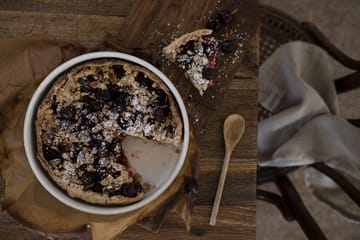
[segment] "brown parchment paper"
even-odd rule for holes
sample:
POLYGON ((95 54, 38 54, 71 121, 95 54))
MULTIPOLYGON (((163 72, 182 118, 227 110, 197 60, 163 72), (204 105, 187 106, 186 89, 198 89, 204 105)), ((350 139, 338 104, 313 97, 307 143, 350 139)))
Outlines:
POLYGON ((89 227, 93 240, 101 239, 105 240, 114 238, 132 224, 137 224, 152 231, 158 231, 164 218, 168 212, 175 211, 184 221, 186 228, 190 230, 191 215, 194 197, 196 193, 198 173, 198 148, 192 135, 186 161, 180 173, 173 183, 160 197, 141 209, 126 214, 107 216, 102 216, 84 213, 71 208, 63 204, 50 195, 40 184, 32 173, 26 158, 23 145, 23 123, 27 105, 34 91, 43 78, 58 65, 70 58, 85 52, 85 49, 78 45, 41 39, 29 38, 26 39, 0 39, 0 151, 0 168, 2 177, 5 183, 5 192, 1 203, 2 209, 24 225, 33 229, 46 233, 51 236, 68 235, 72 233, 82 233, 89 227))

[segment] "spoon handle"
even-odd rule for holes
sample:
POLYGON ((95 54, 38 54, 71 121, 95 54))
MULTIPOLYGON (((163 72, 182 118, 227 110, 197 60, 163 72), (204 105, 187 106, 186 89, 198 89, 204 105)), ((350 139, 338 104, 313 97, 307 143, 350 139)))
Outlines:
POLYGON ((224 160, 221 173, 219 180, 216 194, 213 206, 211 216, 209 225, 210 224, 211 226, 215 226, 218 212, 222 196, 224 186, 228 169, 231 155, 232 154, 232 150, 228 149, 226 149, 224 160))

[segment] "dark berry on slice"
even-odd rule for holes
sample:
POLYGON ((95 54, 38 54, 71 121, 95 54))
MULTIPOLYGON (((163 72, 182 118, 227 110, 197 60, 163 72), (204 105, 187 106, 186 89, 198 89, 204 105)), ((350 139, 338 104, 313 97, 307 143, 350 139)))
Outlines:
POLYGON ((122 65, 113 65, 113 70, 117 78, 120 79, 125 75, 125 71, 122 65))
POLYGON ((83 130, 91 131, 91 130, 95 125, 95 123, 94 123, 90 120, 83 116, 80 119, 79 129, 80 131, 83 130))
POLYGON ((97 174, 96 176, 98 181, 100 181, 107 177, 109 174, 107 171, 106 167, 101 167, 97 169, 97 174))
POLYGON ((100 157, 105 157, 109 156, 110 153, 109 152, 108 148, 107 143, 106 141, 102 141, 98 150, 98 153, 100 157))
POLYGON ((70 120, 75 120, 76 112, 75 106, 69 106, 61 108, 59 114, 58 114, 60 119, 63 120, 67 120, 72 121, 70 120))
POLYGON ((155 124, 155 122, 156 122, 154 118, 148 118, 147 123, 153 125, 151 124, 155 124))
POLYGON ((98 182, 94 184, 95 185, 90 188, 93 192, 102 193, 103 191, 103 186, 98 182))
POLYGON ((142 86, 145 87, 150 90, 152 89, 152 86, 153 82, 145 75, 141 72, 139 72, 135 78, 135 81, 139 83, 141 87, 142 86))
POLYGON ((92 75, 88 75, 88 76, 85 77, 87 78, 83 78, 79 81, 80 85, 80 91, 82 92, 86 92, 88 93, 92 91, 93 89, 90 85, 91 82, 96 80, 94 78, 92 75))
POLYGON ((215 70, 211 68, 204 68, 202 72, 204 78, 209 80, 214 78, 215 76, 215 70))
POLYGON ((53 111, 54 114, 58 114, 57 113, 58 102, 56 100, 56 96, 53 96, 53 100, 52 101, 51 106, 50 106, 53 111))
POLYGON ((121 193, 123 196, 130 197, 136 197, 138 192, 139 192, 138 186, 134 183, 124 183, 121 187, 121 193))
POLYGON ((234 45, 233 41, 229 40, 225 40, 223 41, 222 41, 220 45, 221 51, 225 53, 229 53, 233 51, 234 49, 234 45))
POLYGON ((191 40, 187 42, 183 48, 183 53, 188 54, 193 55, 193 54, 195 51, 195 41, 193 40, 191 40))
POLYGON ((89 172, 85 171, 81 177, 80 179, 83 184, 87 186, 90 185, 94 184, 96 180, 96 173, 94 172, 89 172))
POLYGON ((206 28, 209 29, 213 30, 215 32, 219 31, 221 27, 220 22, 218 18, 210 18, 207 23, 206 28))
POLYGON ((168 116, 168 110, 165 108, 157 108, 156 110, 155 108, 154 115, 154 119, 159 122, 165 122, 168 116))
POLYGON ((126 107, 129 103, 130 99, 130 95, 128 93, 122 92, 118 92, 112 96, 113 106, 116 111, 120 112, 124 111, 126 107))
POLYGON ((87 164, 83 164, 79 166, 79 169, 83 171, 86 171, 87 169, 87 164))
POLYGON ((115 138, 114 138, 110 144, 109 142, 108 148, 109 152, 113 153, 114 152, 116 147, 119 145, 121 148, 121 145, 120 145, 118 140, 115 138))
POLYGON ((76 142, 74 142, 71 147, 71 151, 74 153, 75 157, 82 151, 83 151, 83 148, 80 143, 76 142))
POLYGON ((51 146, 43 145, 43 155, 46 160, 49 161, 53 159, 57 159, 61 157, 61 153, 60 153, 56 150, 55 149, 50 147, 51 146))
POLYGON ((175 132, 175 130, 173 126, 171 125, 170 125, 165 128, 165 129, 170 136, 174 134, 175 132))
POLYGON ((116 178, 120 176, 121 174, 121 172, 112 167, 108 169, 107 168, 107 173, 109 174, 114 178, 116 178))
POLYGON ((111 97, 110 91, 109 90, 101 89, 96 89, 95 94, 95 96, 96 100, 102 103, 106 103, 106 102, 110 101, 111 97))
POLYGON ((124 118, 119 118, 117 122, 118 122, 118 123, 122 130, 123 129, 127 129, 128 125, 129 127, 129 122, 124 118))
POLYGON ((85 102, 84 103, 82 111, 86 111, 88 113, 92 112, 96 112, 100 110, 101 110, 101 102, 96 100, 96 99, 90 97, 89 95, 84 95, 86 96, 82 96, 80 99, 81 102, 85 102))
POLYGON ((107 193, 108 192, 109 197, 111 197, 117 195, 122 195, 121 188, 116 187, 112 186, 111 186, 107 188, 106 189, 107 193))
POLYGON ((233 18, 233 17, 230 11, 228 10, 223 10, 219 12, 218 18, 221 23, 226 24, 230 24, 233 18))
POLYGON ((159 106, 163 106, 168 104, 168 100, 169 100, 167 95, 163 90, 159 89, 158 88, 155 92, 157 96, 156 101, 156 102, 159 106))

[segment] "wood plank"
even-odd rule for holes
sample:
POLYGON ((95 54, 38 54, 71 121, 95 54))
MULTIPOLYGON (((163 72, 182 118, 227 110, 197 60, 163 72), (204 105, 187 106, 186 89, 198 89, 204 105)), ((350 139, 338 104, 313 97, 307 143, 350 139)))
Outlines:
POLYGON ((254 239, 253 229, 255 228, 255 217, 254 204, 240 207, 238 206, 222 206, 219 212, 217 224, 215 227, 209 226, 208 222, 210 217, 211 210, 211 206, 195 206, 192 222, 192 230, 188 233, 181 230, 181 226, 179 226, 178 218, 173 214, 169 214, 166 218, 159 234, 150 234, 146 231, 136 226, 132 226, 121 235, 119 239, 141 239, 146 233, 146 238, 151 240, 154 239, 218 239, 234 240, 243 239, 254 239))
POLYGON ((93 48, 100 44, 107 32, 108 33, 116 34, 122 26, 125 20, 125 17, 103 16, 98 16, 92 15, 90 16, 67 14, 38 13, 15 11, 0 11, 0 37, 19 37, 34 36, 34 35, 68 41, 74 41, 88 48, 93 48))
POLYGON ((132 0, 101 1, 97 0, 89 0, 85 1, 81 0, 69 0, 65 1, 61 0, 2 0, 0 3, 0 10, 15 11, 29 12, 40 13, 48 13, 86 15, 116 16, 121 16, 125 17, 131 9, 133 2, 132 0))
MULTIPOLYGON (((199 205, 195 206, 192 222, 192 228, 190 232, 184 231, 185 226, 179 225, 179 217, 173 213, 171 213, 166 217, 161 229, 160 233, 156 234, 152 233, 137 226, 131 226, 116 239, 143 239, 145 235, 147 240, 158 239, 225 239, 229 240, 248 239, 254 239, 255 219, 255 203, 250 203, 248 204, 244 204, 240 207, 235 205, 221 206, 218 217, 217 225, 214 227, 209 226, 208 223, 211 211, 211 205, 199 205)), ((37 233, 25 228, 18 224, 10 217, 5 213, 0 213, 0 225, 8 227, 1 229, 0 239, 15 240, 21 239, 26 240, 38 240, 49 239, 46 237, 42 236, 37 233)), ((80 237, 71 237, 65 239, 91 239, 88 233, 82 235, 80 237)))
MULTIPOLYGON (((255 197, 256 179, 255 175, 256 169, 256 164, 254 164, 254 159, 247 160, 245 159, 232 159, 230 163, 223 194, 221 204, 221 206, 235 205, 242 206, 247 202, 254 202, 255 197)), ((220 174, 222 162, 218 162, 214 163, 211 158, 209 161, 204 163, 202 162, 200 166, 200 174, 199 179, 200 185, 197 197, 196 205, 212 205, 215 196, 216 188, 220 174)))
MULTIPOLYGON (((200 144, 200 153, 201 159, 218 158, 221 162, 224 155, 224 143, 222 131, 223 123, 225 119, 229 114, 238 113, 244 117, 246 128, 243 137, 235 148, 232 156, 235 158, 256 159, 257 157, 256 145, 257 133, 257 90, 237 89, 230 88, 226 93, 223 102, 218 108, 222 110, 215 115, 211 123, 203 134, 200 144)), ((250 81, 256 82, 256 78, 250 81)), ((238 82, 242 80, 234 80, 238 82)))

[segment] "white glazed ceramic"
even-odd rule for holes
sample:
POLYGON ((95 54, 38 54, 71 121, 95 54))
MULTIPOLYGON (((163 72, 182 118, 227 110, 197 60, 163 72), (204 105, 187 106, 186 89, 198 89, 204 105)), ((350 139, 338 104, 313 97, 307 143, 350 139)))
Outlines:
POLYGON ((81 211, 94 214, 107 215, 119 214, 129 212, 141 208, 155 199, 167 189, 176 177, 184 164, 189 144, 189 123, 186 109, 182 99, 178 91, 168 78, 159 70, 147 62, 131 55, 115 52, 95 52, 82 55, 74 58, 62 64, 52 71, 41 83, 33 95, 27 109, 24 125, 24 142, 25 150, 28 161, 35 176, 46 190, 61 202, 71 207, 81 211), (42 167, 36 155, 37 151, 34 120, 35 122, 37 107, 50 88, 57 77, 77 64, 91 60, 104 58, 112 58, 125 60, 142 66, 148 69, 158 76, 167 86, 171 91, 176 100, 180 110, 183 122, 183 142, 180 151, 175 151, 174 147, 168 145, 164 145, 132 137, 127 137, 123 143, 126 154, 130 163, 141 175, 144 181, 149 183, 154 186, 145 196, 141 201, 125 206, 104 206, 87 203, 83 201, 71 198, 50 179, 46 172, 42 167))

